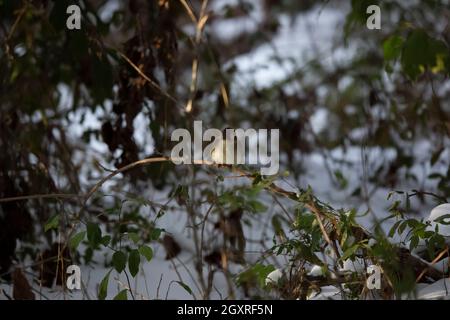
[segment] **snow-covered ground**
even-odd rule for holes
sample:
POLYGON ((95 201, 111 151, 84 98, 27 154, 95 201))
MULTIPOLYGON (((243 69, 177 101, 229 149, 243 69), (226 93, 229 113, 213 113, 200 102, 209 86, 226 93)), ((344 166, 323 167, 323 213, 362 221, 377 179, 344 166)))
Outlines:
MULTIPOLYGON (((332 65, 350 58, 356 49, 351 47, 335 50, 336 30, 341 30, 347 11, 329 6, 317 5, 313 10, 298 15, 294 20, 286 16, 280 16, 280 30, 270 43, 259 46, 249 53, 237 57, 228 63, 234 63, 238 69, 231 91, 239 95, 239 91, 250 83, 262 88, 282 79, 295 68, 306 64, 317 52, 317 48, 325 63, 332 65), (284 58, 281 64, 272 58, 278 56, 284 58)), ((182 253, 173 261, 165 260, 165 251, 158 243, 153 247, 155 255, 152 261, 144 263, 137 277, 132 280, 132 287, 137 299, 192 299, 191 295, 177 283, 180 279, 191 288, 195 296, 199 297, 196 281, 191 275, 196 276, 192 258, 193 247, 189 247, 189 233, 186 227, 186 216, 179 212, 168 211, 158 222, 158 226, 169 231, 183 247, 182 253)), ((324 168, 326 161, 320 153, 313 153, 302 159, 307 173, 300 181, 291 181, 280 184, 288 190, 292 184, 304 187, 311 185, 316 194, 321 200, 330 202, 333 206, 350 208, 355 207, 364 212, 369 204, 353 201, 349 196, 354 186, 361 185, 362 178, 361 149, 354 147, 348 147, 345 152, 339 148, 332 151, 333 158, 349 161, 355 165, 347 170, 340 168, 350 184, 346 191, 338 191, 334 188, 330 177, 324 168)), ((103 266, 105 252, 97 252, 94 259, 98 264, 82 267, 82 278, 88 295, 77 290, 70 293, 57 287, 49 290, 33 285, 37 291, 42 290, 43 296, 54 299, 81 298, 97 298, 98 284, 109 269, 103 266)), ((243 31, 254 30, 262 16, 261 1, 254 1, 255 9, 250 18, 239 18, 213 23, 210 27, 220 38, 229 39, 243 31)), ((86 128, 99 129, 102 123, 96 119, 109 113, 97 107, 96 111, 88 111, 84 116, 84 122, 80 125, 81 111, 71 115, 67 124, 67 134, 75 141, 80 138, 82 133, 86 128)), ((371 196, 370 207, 372 214, 359 219, 361 223, 369 228, 378 219, 385 217, 387 208, 393 202, 386 199, 390 190, 380 188, 371 196)), ((139 115, 135 121, 136 132, 135 137, 138 144, 145 147, 145 154, 152 153, 152 143, 148 129, 148 118, 139 115)), ((418 298, 434 298, 438 296, 447 295, 446 286, 450 287, 449 279, 445 279, 428 286, 421 286, 416 293, 418 298)), ((94 158, 104 165, 108 163, 104 155, 108 152, 105 144, 94 138, 87 153, 79 154, 79 158, 94 158)), ((127 279, 113 271, 109 283, 108 298, 112 298, 117 293, 128 286, 127 279)), ((214 282, 216 290, 212 291, 211 298, 220 299, 227 296, 227 285, 223 276, 217 272, 214 282)), ((319 131, 326 126, 327 120, 326 108, 319 108, 311 119, 314 131, 319 131)), ((340 296, 334 287, 323 287, 322 292, 311 296, 312 299, 335 298, 340 296)), ((376 162, 379 158, 381 150, 374 148, 365 150, 369 162, 376 162)), ((220 13, 226 4, 231 4, 236 1, 212 1, 212 9, 220 13)), ((419 174, 427 174, 432 170, 418 162, 413 169, 419 174)), ((70 93, 66 87, 60 87, 61 93, 68 98, 62 101, 62 107, 69 105, 70 93)), ((164 191, 150 194, 150 199, 163 199, 168 196, 164 191)), ((423 152, 431 147, 431 143, 424 141, 422 145, 416 149, 423 152)), ((247 228, 245 233, 250 236, 258 231, 260 226, 254 225, 255 229, 247 228)), ((427 216, 432 204, 422 208, 419 203, 414 203, 427 216)), ((1 288, 12 296, 12 288, 1 284, 1 288)), ((392 157, 396 155, 386 151, 382 157, 392 157)), ((87 177, 81 182, 85 185, 90 185, 87 177)), ((316 268, 312 271, 315 275, 320 271, 316 268)), ((104 189, 108 189, 111 184, 105 184, 104 189)), ((85 175, 88 168, 83 168, 85 175)))

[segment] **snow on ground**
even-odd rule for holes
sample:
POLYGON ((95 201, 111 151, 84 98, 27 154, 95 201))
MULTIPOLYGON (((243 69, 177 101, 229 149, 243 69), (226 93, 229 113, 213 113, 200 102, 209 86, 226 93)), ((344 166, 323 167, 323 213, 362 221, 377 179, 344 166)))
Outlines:
MULTIPOLYGON (((335 63, 345 61, 355 52, 355 48, 335 50, 335 31, 342 28, 347 10, 337 10, 330 6, 317 6, 307 13, 299 14, 293 21, 287 16, 280 16, 281 27, 271 43, 261 45, 249 53, 240 56, 229 62, 237 65, 238 72, 231 91, 238 92, 252 83, 261 88, 281 79, 298 67, 307 64, 310 59, 319 54, 331 69, 335 63), (273 56, 283 57, 283 62, 279 63, 273 56)), ((136 279, 132 279, 132 288, 138 293, 136 299, 191 299, 191 295, 174 281, 179 281, 179 275, 198 297, 197 281, 192 278, 189 271, 196 276, 192 259, 193 248, 189 247, 189 232, 186 228, 186 216, 179 212, 168 212, 158 222, 159 227, 167 229, 184 248, 178 260, 170 261, 164 260, 165 252, 159 244, 153 247, 155 255, 150 263, 145 262, 136 279)), ((331 178, 324 169, 326 160, 318 152, 307 156, 303 160, 307 174, 301 182, 292 181, 282 186, 291 189, 290 184, 305 186, 311 185, 319 198, 337 207, 356 207, 363 213, 368 204, 353 202, 349 196, 354 186, 360 185, 362 181, 361 150, 355 147, 349 147, 345 152, 339 148, 332 151, 332 157, 348 161, 360 167, 347 169, 340 167, 350 186, 347 190, 339 191, 332 187, 331 178)), ((255 9, 250 18, 237 18, 212 24, 211 28, 220 38, 229 39, 244 31, 253 31, 262 15, 261 0, 253 2, 255 9)), ((102 125, 96 118, 106 117, 111 107, 107 104, 106 109, 85 110, 84 122, 80 125, 82 112, 72 113, 67 124, 67 134, 75 141, 80 138, 83 131, 87 128, 97 129, 102 125)), ((109 269, 102 265, 105 252, 96 252, 96 265, 82 266, 82 276, 89 298, 96 298, 99 283, 109 269)), ((372 197, 370 205, 373 214, 360 219, 364 225, 369 226, 377 219, 384 217, 391 202, 386 200, 389 189, 378 189, 372 197)), ((153 145, 148 130, 148 121, 146 117, 138 116, 134 123, 136 130, 135 139, 141 145, 146 147, 145 154, 151 154, 153 145)), ((421 286, 416 294, 418 298, 435 298, 446 294, 445 286, 450 287, 450 283, 446 279, 427 286, 421 286)), ((108 166, 106 145, 93 138, 88 153, 78 154, 80 158, 96 158, 103 165, 108 166)), ((33 285, 36 290, 43 290, 43 296, 55 299, 78 298, 87 298, 80 292, 68 293, 57 287, 48 291, 33 285)), ((112 298, 119 290, 128 286, 126 278, 113 271, 109 283, 108 298, 112 298)), ((312 118, 312 128, 316 133, 326 126, 328 114, 325 108, 319 108, 312 118)), ((224 277, 217 273, 214 284, 217 289, 212 291, 211 298, 218 299, 227 296, 226 283, 224 277)), ((329 299, 341 297, 335 287, 324 287, 321 291, 311 295, 310 299, 329 299)), ((366 150, 369 163, 379 161, 381 150, 374 148, 366 150)), ((237 1, 220 0, 212 3, 212 9, 220 12, 226 4, 232 4, 237 1)), ((61 86, 60 90, 63 97, 62 106, 67 107, 70 103, 70 94, 69 89, 61 86)), ((261 224, 246 228, 245 232, 250 238, 259 234, 261 224)), ((413 170, 419 173, 426 174, 437 169, 416 164, 413 170)), ((150 199, 165 199, 168 193, 161 192, 152 194, 150 199)), ((431 147, 431 143, 425 142, 415 150, 425 150, 431 147)), ((11 296, 12 288, 4 285, 0 285, 11 296)), ((393 152, 384 151, 383 157, 394 157, 393 152)), ((431 209, 431 205, 422 209, 426 214, 431 209)), ((87 176, 87 168, 83 168, 83 178, 87 176)), ((107 190, 112 183, 106 183, 103 189, 107 190)), ((87 178, 82 181, 86 186, 90 184, 87 178)), ((259 248, 250 246, 246 250, 256 250, 259 248)), ((355 131, 354 134, 364 134, 364 129, 359 133, 355 131)), ((101 18, 109 18, 105 12, 101 18)), ((347 266, 351 269, 359 266, 347 266)), ((314 274, 321 271, 316 268, 314 274)))
MULTIPOLYGON (((253 84, 258 88, 266 87, 277 81, 284 79, 286 75, 306 64, 318 55, 326 62, 332 64, 345 58, 348 59, 352 56, 345 52, 333 50, 335 43, 334 32, 342 27, 346 14, 344 10, 339 11, 329 7, 318 5, 308 12, 299 14, 294 20, 286 15, 280 15, 279 20, 280 25, 279 30, 271 42, 263 44, 247 54, 242 55, 229 62, 235 64, 239 71, 233 82, 233 91, 247 87, 249 83, 253 84)), ((226 22, 232 28, 233 22, 226 22)), ((219 29, 219 35, 223 32, 219 29)))

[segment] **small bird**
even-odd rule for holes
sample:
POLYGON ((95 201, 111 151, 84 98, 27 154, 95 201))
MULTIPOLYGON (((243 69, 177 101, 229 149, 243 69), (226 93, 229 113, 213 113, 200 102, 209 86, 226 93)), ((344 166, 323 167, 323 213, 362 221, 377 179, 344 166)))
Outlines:
POLYGON ((238 164, 238 159, 242 158, 242 156, 245 161, 245 154, 241 155, 236 153, 240 151, 242 146, 242 142, 235 138, 235 133, 233 129, 229 128, 224 128, 222 134, 223 132, 223 137, 217 144, 217 145, 211 153, 211 158, 214 163, 221 165, 231 165, 238 164))

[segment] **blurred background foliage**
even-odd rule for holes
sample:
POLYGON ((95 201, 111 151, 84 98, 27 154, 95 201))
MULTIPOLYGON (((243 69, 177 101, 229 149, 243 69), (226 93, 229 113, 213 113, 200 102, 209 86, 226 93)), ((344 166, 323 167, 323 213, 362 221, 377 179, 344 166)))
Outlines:
MULTIPOLYGON (((175 128, 191 128, 194 120, 203 120, 208 127, 280 128, 282 168, 290 171, 293 183, 306 187, 304 176, 308 174, 307 156, 319 155, 323 161, 320 170, 328 173, 332 183, 322 194, 345 191, 352 203, 367 204, 376 190, 414 190, 422 202, 428 192, 443 200, 450 196, 449 136, 450 132, 449 82, 450 60, 449 5, 445 0, 403 1, 288 1, 243 1, 211 1, 206 9, 208 19, 198 40, 188 6, 196 19, 200 18, 202 1, 137 0, 121 1, 87 0, 74 1, 82 8, 82 30, 69 30, 65 27, 67 6, 75 2, 66 0, 0 0, 0 198, 38 194, 82 194, 110 170, 150 156, 167 155, 171 150, 170 133, 175 128), (285 71, 280 79, 263 86, 242 76, 235 59, 265 45, 271 47, 281 27, 281 16, 294 23, 300 14, 325 8, 346 13, 346 19, 332 36, 331 51, 342 52, 346 58, 330 64, 319 43, 305 64, 299 64, 274 50, 271 63, 285 71), (366 29, 366 7, 371 4, 381 5, 382 30, 366 29), (238 21, 249 18, 255 26, 232 33, 220 29, 220 21, 238 21), (358 164, 336 156, 335 151, 353 149, 362 152, 358 164), (314 129, 310 120, 320 111, 325 115, 321 129, 314 129), (358 172, 356 185, 348 182, 348 172, 358 172), (192 82, 193 61, 198 61, 197 80, 192 82), (154 84, 142 78, 133 66, 137 66, 154 84), (136 127, 137 118, 143 119, 144 129, 136 127), (192 110, 186 112, 187 101, 192 101, 192 110)), ((149 190, 172 190, 170 197, 191 211, 208 202, 225 204, 216 213, 216 229, 224 230, 221 219, 228 218, 240 220, 244 209, 244 217, 266 209, 252 193, 232 189, 219 196, 216 180, 202 180, 211 173, 203 167, 190 168, 163 163, 132 170, 109 187, 114 193, 148 194, 149 190), (198 182, 187 192, 178 186, 187 176, 198 182)), ((25 201, 0 203, 0 276, 8 281, 10 267, 19 261, 53 255, 57 236, 44 230, 44 225, 59 211, 69 215, 59 219, 57 225, 71 225, 70 215, 81 208, 81 200, 75 197, 68 199, 32 199, 25 201), (17 252, 17 240, 23 243, 17 252)), ((162 231, 156 227, 154 221, 140 218, 137 209, 130 209, 126 217, 136 223, 134 227, 115 226, 116 217, 104 213, 111 204, 103 197, 96 197, 85 210, 91 220, 104 226, 113 234, 113 239, 103 239, 104 243, 118 243, 114 236, 123 232, 138 233, 143 242, 157 241, 162 231)), ((88 239, 94 250, 102 241, 95 227, 88 225, 88 239)), ((213 250, 205 260, 213 264, 221 263, 213 250)), ((161 216, 167 207, 156 209, 142 199, 135 205, 149 205, 161 216)), ((120 216, 120 196, 110 209, 120 216)), ((266 274, 272 270, 256 264, 258 274, 266 274)), ((284 238, 282 230, 274 228, 278 237, 284 238)), ((88 263, 92 250, 83 253, 88 263)), ((115 256, 119 270, 123 258, 115 256)), ((293 39, 308 36, 304 34, 292 34, 293 39)))

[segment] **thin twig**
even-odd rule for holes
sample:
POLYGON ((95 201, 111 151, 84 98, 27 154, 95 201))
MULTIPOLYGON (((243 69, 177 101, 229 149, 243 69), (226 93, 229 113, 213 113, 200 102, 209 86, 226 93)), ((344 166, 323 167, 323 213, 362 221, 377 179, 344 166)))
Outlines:
POLYGON ((183 5, 187 12, 190 18, 194 24, 197 24, 197 19, 192 9, 188 3, 187 4, 186 0, 180 0, 181 4, 183 5))
POLYGON ((131 287, 130 279, 129 278, 128 273, 125 269, 124 272, 124 273, 126 277, 129 289, 131 295, 133 300, 135 300, 135 298, 132 290, 131 287))
POLYGON ((159 294, 162 281, 163 277, 163 273, 162 272, 158 283, 156 295, 156 299, 160 298, 159 297, 159 294))
POLYGON ((64 194, 58 193, 56 194, 37 194, 25 196, 18 196, 12 197, 0 198, 0 203, 28 200, 34 199, 55 198, 83 198, 84 196, 85 195, 69 194, 64 194))
POLYGON ((169 99, 176 104, 176 106, 183 110, 185 109, 179 101, 164 90, 154 81, 149 77, 137 66, 124 54, 118 50, 116 50, 120 56, 134 68, 139 74, 141 76, 155 88, 161 93, 169 99))

